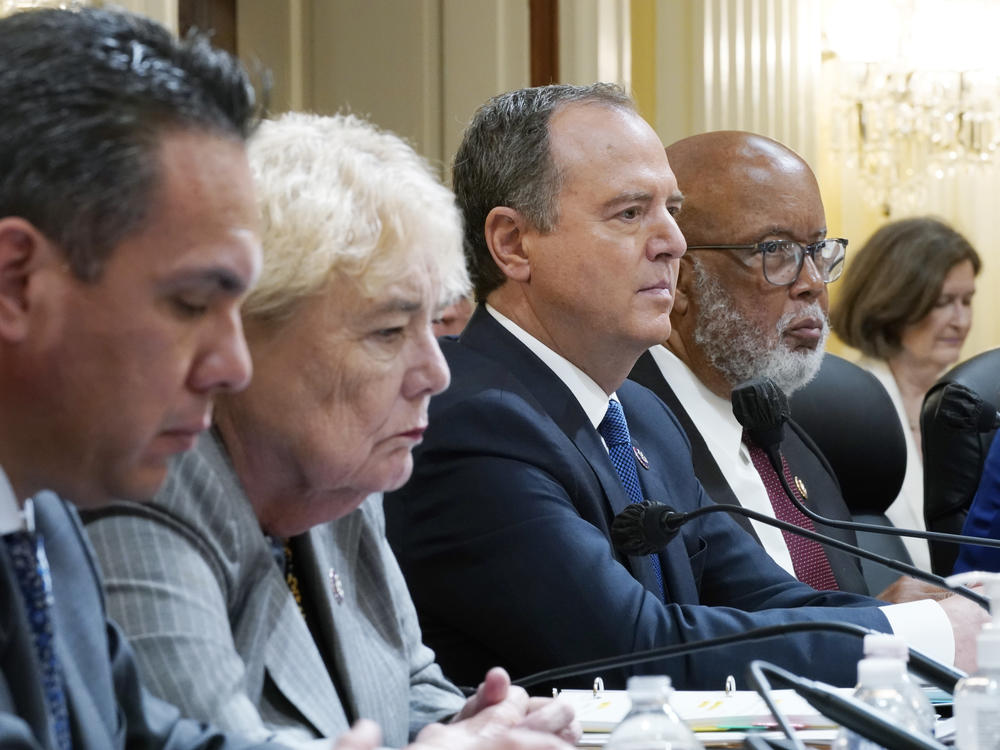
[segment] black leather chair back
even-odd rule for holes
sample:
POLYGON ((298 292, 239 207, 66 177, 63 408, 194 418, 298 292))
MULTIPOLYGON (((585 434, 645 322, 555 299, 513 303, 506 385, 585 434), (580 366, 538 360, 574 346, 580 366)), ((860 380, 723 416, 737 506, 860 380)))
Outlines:
POLYGON ((905 441, 899 419, 888 393, 875 376, 862 368, 840 357, 827 353, 818 374, 808 385, 793 394, 790 400, 791 415, 816 443, 832 466, 840 484, 843 496, 852 514, 866 513, 883 514, 899 493, 906 470, 906 452, 905 441))
MULTIPOLYGON (((802 426, 828 460, 841 487, 843 497, 854 520, 892 527, 884 512, 900 492, 906 469, 906 446, 901 424, 890 396, 876 377, 862 368, 840 357, 827 353, 814 381, 792 395, 789 401, 792 418, 802 426)), ((901 538, 858 531, 858 545, 865 549, 908 564, 912 561, 901 538)), ((876 563, 861 560, 862 570, 870 591, 876 595, 899 577, 898 573, 876 563)))
MULTIPOLYGON (((970 389, 982 399, 995 405, 1000 404, 1000 349, 994 349, 978 355, 956 366, 943 375, 925 396, 921 412, 921 433, 924 468, 924 515, 928 530, 950 533, 960 533, 980 479, 985 458, 996 431, 978 432, 972 429, 957 429, 937 414, 942 391, 948 383, 958 383, 970 389)), ((930 542, 933 572, 946 576, 951 573, 958 553, 958 545, 941 542, 930 542)))

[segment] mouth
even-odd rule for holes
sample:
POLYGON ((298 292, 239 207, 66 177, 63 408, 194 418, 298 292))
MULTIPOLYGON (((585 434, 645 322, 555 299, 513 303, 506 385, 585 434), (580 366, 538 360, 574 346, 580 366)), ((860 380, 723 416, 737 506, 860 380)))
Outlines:
POLYGON ((824 329, 824 322, 820 318, 810 317, 795 322, 785 328, 783 332, 784 336, 789 337, 797 341, 799 346, 805 346, 809 348, 815 348, 819 343, 822 338, 824 329))
POLYGON ((671 279, 657 281, 656 283, 640 288, 639 293, 667 296, 672 296, 674 291, 674 284, 671 279))
POLYGON ((398 436, 417 442, 421 441, 427 428, 425 425, 421 427, 418 427, 405 432, 398 433, 398 436))

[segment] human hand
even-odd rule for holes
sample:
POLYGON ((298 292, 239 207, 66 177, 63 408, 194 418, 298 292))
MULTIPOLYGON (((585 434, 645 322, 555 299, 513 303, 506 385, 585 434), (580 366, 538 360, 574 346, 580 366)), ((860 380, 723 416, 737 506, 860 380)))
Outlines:
POLYGON ((976 637, 985 623, 991 620, 987 611, 974 602, 962 596, 952 595, 938 602, 947 615, 953 630, 955 646, 954 666, 966 672, 974 672, 976 665, 976 637))
POLYGON ((895 604, 926 599, 941 600, 954 594, 949 590, 908 576, 901 576, 877 596, 879 600, 895 604))
POLYGON ((467 723, 470 731, 491 735, 516 727, 554 734, 571 743, 575 743, 582 733, 572 708, 564 703, 548 698, 529 698, 523 688, 511 686, 509 675, 501 667, 495 667, 489 671, 473 696, 469 698, 463 708, 453 719, 453 723, 467 723))
POLYGON ((352 725, 351 729, 338 737, 333 746, 333 750, 376 750, 380 747, 382 738, 381 730, 375 722, 365 719, 360 719, 352 725))

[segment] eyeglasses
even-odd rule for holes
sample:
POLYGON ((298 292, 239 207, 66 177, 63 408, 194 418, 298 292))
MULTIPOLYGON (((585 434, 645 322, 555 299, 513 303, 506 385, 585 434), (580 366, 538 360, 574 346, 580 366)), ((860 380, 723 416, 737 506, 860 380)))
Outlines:
POLYGON ((789 240, 770 240, 748 245, 712 245, 688 246, 687 250, 750 250, 761 253, 764 277, 771 284, 777 286, 787 286, 793 284, 798 278, 807 255, 811 258, 824 283, 831 283, 842 275, 848 240, 841 238, 829 238, 807 245, 789 240))

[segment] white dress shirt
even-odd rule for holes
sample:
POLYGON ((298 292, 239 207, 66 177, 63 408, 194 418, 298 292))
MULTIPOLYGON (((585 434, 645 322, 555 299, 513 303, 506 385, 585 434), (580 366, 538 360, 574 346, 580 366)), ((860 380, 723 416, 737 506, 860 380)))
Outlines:
POLYGON ((608 395, 597 383, 578 367, 554 351, 490 305, 486 305, 486 309, 495 319, 500 324, 546 364, 561 381, 567 386, 579 403, 596 430, 606 414, 609 402, 613 398, 617 400, 615 394, 608 395))
POLYGON ((2 467, 0 467, 0 535, 28 528, 29 530, 33 529, 33 516, 30 498, 26 501, 24 512, 18 503, 12 487, 2 467))
MULTIPOLYGON (((775 516, 763 481, 750 460, 749 452, 742 442, 742 428, 733 416, 731 403, 708 390, 687 366, 663 345, 649 349, 654 361, 701 435, 727 482, 742 506, 770 516, 775 516)), ((954 659, 954 635, 944 610, 932 599, 880 607, 894 631, 911 646, 946 664, 952 664, 954 659)), ((766 551, 779 565, 794 576, 790 555, 781 531, 752 520, 752 525, 766 551)))
MULTIPOLYGON (((896 498, 886 511, 886 516, 896 527, 923 530, 927 529, 924 518, 924 496, 922 456, 911 431, 901 393, 891 370, 886 362, 862 356, 856 363, 873 374, 886 389, 895 408, 901 424, 906 448, 906 468, 902 485, 896 498)), ((902 537, 903 542, 912 559, 915 566, 927 571, 932 570, 928 540, 902 537)))

